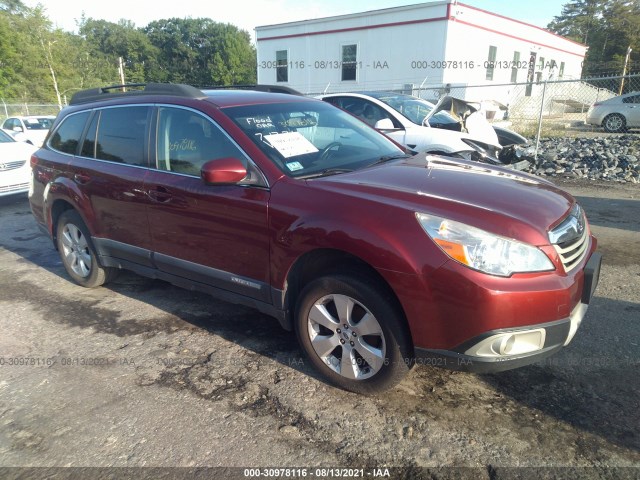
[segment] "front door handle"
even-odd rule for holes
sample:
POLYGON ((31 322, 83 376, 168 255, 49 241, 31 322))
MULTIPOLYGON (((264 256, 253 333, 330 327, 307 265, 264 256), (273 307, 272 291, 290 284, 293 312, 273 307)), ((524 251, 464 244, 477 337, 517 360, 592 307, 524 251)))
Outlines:
POLYGON ((161 186, 157 186, 153 188, 148 190, 147 194, 153 201, 161 203, 166 203, 170 201, 173 197, 172 193, 166 188, 161 186))

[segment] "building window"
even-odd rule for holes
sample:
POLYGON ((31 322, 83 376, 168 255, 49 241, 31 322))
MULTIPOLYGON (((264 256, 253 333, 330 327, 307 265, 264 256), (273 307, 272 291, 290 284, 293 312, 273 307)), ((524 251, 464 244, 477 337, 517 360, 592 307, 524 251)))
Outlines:
POLYGON ((562 79, 564 75, 565 62, 561 62, 560 64, 559 71, 559 75, 558 73, 559 79, 562 79))
POLYGON ((540 57, 539 60, 539 70, 542 71, 545 69, 545 59, 544 57, 540 57))
POLYGON ((342 62, 341 64, 342 68, 342 81, 356 81, 357 51, 357 44, 352 44, 350 45, 342 45, 342 62))
POLYGON ((486 72, 486 80, 493 80, 494 74, 494 70, 497 53, 497 46, 490 46, 489 51, 486 72))
POLYGON ((511 83, 516 83, 517 81, 517 77, 518 71, 520 67, 519 62, 520 64, 520 52, 514 51, 512 64, 511 77, 511 83))
POLYGON ((288 82, 288 55, 287 50, 276 51, 276 82, 288 82))

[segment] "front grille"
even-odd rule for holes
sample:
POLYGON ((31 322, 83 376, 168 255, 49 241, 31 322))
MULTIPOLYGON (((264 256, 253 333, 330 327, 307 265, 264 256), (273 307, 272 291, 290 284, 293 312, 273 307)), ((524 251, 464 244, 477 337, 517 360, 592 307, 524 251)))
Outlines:
POLYGON ((582 209, 576 204, 567 217, 555 228, 550 232, 549 237, 552 244, 559 255, 566 272, 571 270, 583 259, 587 252, 589 243, 589 238, 586 218, 582 209))
POLYGON ((0 193, 4 193, 21 190, 25 190, 29 188, 29 183, 27 182, 28 183, 23 183, 19 184, 4 186, 0 186, 0 193))
POLYGON ((26 162, 25 160, 21 160, 19 161, 15 161, 3 163, 0 163, 0 172, 10 170, 16 169, 22 167, 26 162))

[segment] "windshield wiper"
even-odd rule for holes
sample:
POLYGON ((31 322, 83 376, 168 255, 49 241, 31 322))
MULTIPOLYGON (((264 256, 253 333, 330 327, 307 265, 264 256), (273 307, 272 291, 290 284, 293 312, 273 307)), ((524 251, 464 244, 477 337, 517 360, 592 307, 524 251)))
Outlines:
POLYGON ((316 178, 343 173, 348 173, 353 171, 353 169, 339 168, 329 168, 318 172, 310 174, 297 177, 297 178, 302 179, 316 178))
POLYGON ((380 157, 375 161, 366 166, 366 168, 370 167, 387 162, 393 160, 403 158, 408 158, 412 156, 412 155, 404 153, 403 154, 385 155, 380 157))

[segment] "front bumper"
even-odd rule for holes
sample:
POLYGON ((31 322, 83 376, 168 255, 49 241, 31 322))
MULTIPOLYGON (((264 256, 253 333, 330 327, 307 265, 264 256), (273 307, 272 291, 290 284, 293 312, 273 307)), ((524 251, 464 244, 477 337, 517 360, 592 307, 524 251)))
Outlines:
POLYGON ((584 280, 581 300, 574 308, 567 318, 545 323, 519 327, 487 331, 465 342, 450 350, 415 348, 415 362, 419 365, 437 366, 451 369, 479 373, 487 373, 508 370, 533 363, 552 355, 572 340, 586 313, 588 305, 598 284, 602 256, 594 251, 584 269, 584 280))

